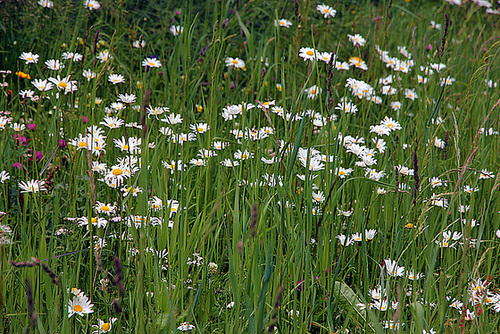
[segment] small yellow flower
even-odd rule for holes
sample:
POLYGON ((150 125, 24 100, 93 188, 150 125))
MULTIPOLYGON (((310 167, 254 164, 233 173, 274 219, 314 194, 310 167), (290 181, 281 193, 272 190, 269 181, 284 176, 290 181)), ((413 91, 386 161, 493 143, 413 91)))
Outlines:
POLYGON ((197 111, 200 112, 202 112, 203 108, 201 105, 197 104, 195 106, 197 111))
POLYGON ((277 90, 281 92, 282 90, 282 85, 280 84, 276 84, 276 86, 277 90))
POLYGON ((15 73, 15 74, 21 78, 26 79, 31 79, 30 75, 26 73, 20 71, 15 73))
POLYGON ((409 229, 415 228, 414 224, 413 223, 409 223, 404 226, 409 229))

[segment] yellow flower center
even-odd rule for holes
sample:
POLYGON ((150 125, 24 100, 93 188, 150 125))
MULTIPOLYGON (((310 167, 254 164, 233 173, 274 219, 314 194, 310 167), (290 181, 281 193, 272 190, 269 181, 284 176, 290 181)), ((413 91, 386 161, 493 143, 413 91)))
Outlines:
POLYGON ((316 95, 316 90, 314 89, 312 89, 310 93, 314 95, 315 93, 316 95))
POLYGON ((27 57, 28 62, 29 61, 33 61, 34 59, 31 57, 27 57))
POLYGON ((232 62, 234 64, 238 64, 238 61, 235 59, 233 59, 232 62))
POLYGON ((103 211, 107 211, 105 212, 110 211, 110 209, 107 205, 105 205, 101 207, 102 212, 103 211))
POLYGON ((346 174, 344 171, 339 171, 339 175, 342 176, 346 174))
POLYGON ((387 127, 392 129, 394 126, 393 124, 387 124, 387 127))
POLYGON ((82 312, 83 310, 82 306, 80 305, 74 305, 73 309, 74 309, 75 312, 82 312))
POLYGON ((204 131, 204 128, 200 127, 198 127, 198 131, 200 132, 204 131))
POLYGON ((91 222, 94 224, 95 223, 97 223, 97 219, 95 218, 91 218, 91 222))
POLYGON ((243 159, 247 158, 247 155, 246 154, 242 154, 241 158, 242 156, 242 160, 243 159))
POLYGON ((67 83, 62 81, 58 83, 58 86, 62 88, 66 88, 67 87, 67 83))
POLYGON ((87 147, 87 143, 86 143, 82 141, 82 143, 81 141, 78 145, 80 148, 87 147))
POLYGON ((117 168, 113 170, 112 173, 112 174, 117 176, 123 174, 123 171, 121 169, 117 168))
POLYGON ((129 146, 125 144, 124 146, 123 144, 123 149, 126 150, 130 149, 129 148, 129 146))
POLYGON ((111 328, 111 324, 109 323, 105 323, 101 326, 101 330, 105 331, 109 331, 111 328))
POLYGON ((330 12, 329 9, 324 9, 325 14, 326 13, 329 13, 330 12))
POLYGON ((309 50, 305 53, 310 56, 314 55, 314 52, 310 50, 309 50))

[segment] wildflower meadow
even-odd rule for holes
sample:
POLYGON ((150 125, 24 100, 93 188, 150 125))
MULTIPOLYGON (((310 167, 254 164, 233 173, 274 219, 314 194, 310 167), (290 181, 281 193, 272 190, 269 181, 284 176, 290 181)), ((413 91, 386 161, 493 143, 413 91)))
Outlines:
POLYGON ((288 0, 135 1, 129 0, 4 0, 0 7, 0 333, 419 333, 500 333, 500 89, 500 0, 366 0, 332 1, 288 0))

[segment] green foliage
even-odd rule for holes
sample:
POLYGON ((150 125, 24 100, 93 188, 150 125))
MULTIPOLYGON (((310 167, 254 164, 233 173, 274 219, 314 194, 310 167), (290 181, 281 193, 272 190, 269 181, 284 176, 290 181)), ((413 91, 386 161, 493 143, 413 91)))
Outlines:
POLYGON ((99 9, 89 9, 80 2, 58 1, 50 9, 30 1, 4 1, 0 7, 1 96, 0 101, 0 179, 0 334, 28 331, 44 333, 110 332, 121 333, 175 333, 185 329, 197 333, 356 333, 394 331, 413 333, 495 332, 500 324, 499 263, 500 222, 498 138, 499 98, 497 16, 466 0, 460 7, 445 1, 342 1, 335 4, 336 15, 324 17, 313 1, 119 1, 101 0, 99 9), (35 80, 50 79, 55 87, 45 91, 35 88, 35 80), (305 59, 317 51, 327 60, 332 53, 339 63, 305 59), (360 34, 367 42, 356 47, 347 35, 360 34), (38 63, 20 59, 24 51, 39 55, 38 63), (123 75, 123 84, 109 82, 111 74, 123 75), (65 66, 52 71, 49 59, 57 60, 65 66), (291 21, 289 28, 274 25, 279 18, 291 21), (33 180, 44 181, 29 188, 21 183, 33 180), (134 94, 136 100, 128 103, 124 94, 134 94), (184 28, 178 35, 171 32, 176 26, 184 28))

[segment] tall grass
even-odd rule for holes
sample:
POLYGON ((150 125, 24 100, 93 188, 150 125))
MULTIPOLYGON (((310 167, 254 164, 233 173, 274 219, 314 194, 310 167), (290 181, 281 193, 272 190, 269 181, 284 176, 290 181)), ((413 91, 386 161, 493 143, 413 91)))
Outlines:
POLYGON ((499 231, 498 87, 488 87, 485 81, 499 82, 497 15, 485 13, 483 8, 466 0, 460 7, 447 2, 359 1, 334 3, 335 17, 324 18, 314 2, 252 1, 178 2, 100 1, 97 11, 67 0, 46 8, 28 1, 3 3, 0 44, 4 85, 0 105, 5 124, 0 132, 1 168, 11 176, 1 182, 0 307, 0 332, 75 333, 79 332, 166 333, 188 330, 198 333, 345 333, 383 332, 420 333, 494 332, 499 328, 498 259, 499 231), (339 70, 320 60, 305 61, 298 55, 302 46, 334 54, 341 63, 355 56, 365 61, 369 69, 339 70), (77 90, 67 94, 57 88, 41 92, 33 86, 34 80, 58 76, 77 81, 77 90), (348 77, 370 84, 381 103, 358 97, 346 84, 348 77), (92 302, 91 313, 70 315, 69 302, 76 299, 78 288, 92 302), (394 57, 415 62, 407 73, 387 67, 376 48, 394 57), (122 159, 129 159, 119 167, 132 175, 116 188, 105 182, 122 159), (379 136, 371 130, 388 116, 402 128, 379 136), (20 181, 44 180, 47 191, 21 192, 20 181), (92 125, 102 129, 104 151, 95 155, 92 125), (136 101, 114 110, 111 104, 123 93, 136 95, 136 101), (358 106, 355 114, 336 109, 344 97, 358 106), (127 124, 111 129, 100 123, 110 114, 127 124), (376 164, 363 167, 355 164, 372 148, 376 164), (222 109, 242 103, 242 111, 226 121, 222 109), (39 62, 28 65, 19 58, 23 51, 39 54, 39 62), (44 63, 58 58, 66 67, 52 72, 44 63), (244 59, 245 68, 226 66, 226 57, 244 59), (355 47, 347 35, 362 34, 367 44, 355 47), (160 120, 171 114, 179 114, 183 121, 174 125, 160 120), (115 85, 108 81, 109 74, 122 74, 126 82, 115 85), (62 60, 63 52, 80 53, 82 61, 62 60), (137 146, 114 144, 120 138, 142 140, 137 146), (141 66, 145 58, 159 59, 160 68, 141 66), (426 75, 424 68, 441 62, 447 67, 426 75), (363 153, 355 156, 349 136, 356 137, 363 153), (323 89, 316 98, 309 98, 307 90, 315 84, 323 89), (293 22, 290 28, 275 26, 274 21, 283 18, 293 22), (389 259, 405 268, 398 274, 391 271, 389 259), (396 89, 394 96, 380 93, 384 84, 396 89), (108 174, 96 171, 94 163, 105 163, 108 174), (170 108, 161 115, 151 115, 150 108, 170 108), (97 75, 89 81, 81 75, 88 68, 97 75), (85 137, 88 150, 70 141, 85 137), (284 118, 272 110, 273 102, 284 109, 284 118), (39 98, 22 97, 19 92, 29 89, 39 98), (419 95, 414 101, 404 96, 407 88, 419 95), (171 34, 171 26, 183 26, 180 35, 171 34), (408 59, 397 51, 398 45, 412 54, 408 59), (200 157, 200 149, 210 150, 217 155, 200 157), (207 132, 189 127, 206 122, 207 132), (429 179, 437 177, 444 183, 435 188, 429 179), (447 76, 457 80, 451 85, 440 84, 447 76), (203 159, 202 167, 189 162, 194 157, 203 159), (384 139, 386 148, 377 150, 377 139, 384 139), (107 50, 112 57, 101 61, 99 54, 107 50), (224 141, 225 149, 213 149, 216 141, 224 141), (378 82, 392 73, 392 84, 378 82), (27 128, 16 132, 12 124, 24 124, 27 128), (226 158, 233 162, 233 168, 220 165, 226 158), (430 20, 442 25, 441 29, 430 28, 430 20), (397 111, 390 106, 395 100, 402 103, 397 111), (133 47, 134 41, 145 42, 144 48, 133 47), (270 135, 255 135, 265 127, 270 135), (317 161, 323 168, 307 168, 317 161), (238 149, 248 157, 236 158, 238 149), (152 200, 162 199, 156 210, 152 200), (342 174, 339 168, 354 169, 342 174), (428 81, 419 83, 418 74, 428 81))

